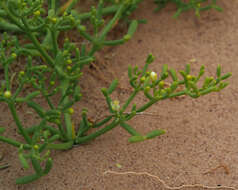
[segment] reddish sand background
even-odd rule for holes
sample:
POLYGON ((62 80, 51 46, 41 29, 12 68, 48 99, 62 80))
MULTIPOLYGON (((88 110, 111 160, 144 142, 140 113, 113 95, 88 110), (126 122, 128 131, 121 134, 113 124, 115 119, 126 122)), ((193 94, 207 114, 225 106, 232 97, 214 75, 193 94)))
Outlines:
MULTIPOLYGON (((99 89, 109 85, 105 80, 111 81, 115 76, 120 80, 120 88, 129 89, 127 74, 128 64, 142 66, 149 52, 156 56, 156 61, 151 65, 151 69, 157 72, 161 71, 162 64, 166 64, 178 70, 183 69, 186 63, 194 57, 197 61, 192 66, 192 71, 195 75, 203 63, 206 67, 206 74, 214 76, 217 64, 221 64, 224 72, 232 71, 233 75, 227 88, 220 93, 215 93, 196 99, 189 98, 161 101, 145 112, 152 113, 157 116, 140 115, 130 122, 131 125, 141 132, 147 132, 153 129, 165 129, 168 133, 153 140, 135 144, 129 144, 127 140, 129 136, 120 126, 85 146, 79 146, 67 151, 53 153, 54 166, 50 174, 31 184, 20 186, 15 185, 14 180, 18 177, 26 174, 19 164, 16 148, 1 143, 1 151, 3 150, 5 156, 3 162, 7 162, 12 166, 7 169, 0 171, 0 190, 75 190, 152 190, 169 189, 158 178, 162 180, 171 187, 177 187, 183 185, 201 184, 214 187, 229 186, 238 189, 238 84, 238 2, 234 0, 219 0, 218 5, 224 8, 223 13, 212 11, 201 13, 201 19, 197 20, 193 12, 185 12, 176 20, 171 17, 175 11, 175 6, 171 4, 157 14, 152 11, 155 7, 152 0, 142 3, 133 16, 138 19, 147 19, 149 23, 140 25, 134 37, 127 44, 99 54, 98 66, 104 75, 104 79, 99 78, 95 68, 85 70, 82 86, 84 97, 81 103, 74 108, 78 110, 75 116, 75 120, 83 107, 88 108, 90 116, 95 119, 107 113, 106 106, 99 89), (121 175, 103 172, 110 171, 121 172, 147 172, 158 177, 130 174, 121 175), (121 168, 117 168, 117 164, 121 164, 121 168)), ((11 136, 17 136, 12 119, 6 106, 0 106, 0 125, 9 126, 6 135, 11 136)), ((19 108, 23 120, 30 124, 34 122, 35 118, 23 108, 19 108)), ((129 95, 129 90, 118 90, 113 96, 123 102, 129 95)), ((136 99, 138 104, 142 104, 146 99, 142 95, 136 99)), ((200 187, 180 187, 180 189, 209 189, 200 187)), ((220 189, 232 189, 224 187, 220 189)))

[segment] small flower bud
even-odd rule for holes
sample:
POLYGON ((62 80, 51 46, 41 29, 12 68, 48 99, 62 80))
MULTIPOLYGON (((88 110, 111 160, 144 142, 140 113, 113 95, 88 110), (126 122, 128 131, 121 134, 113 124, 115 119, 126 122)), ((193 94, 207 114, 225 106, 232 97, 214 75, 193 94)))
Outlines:
POLYGON ((26 73, 24 71, 20 71, 19 74, 21 76, 22 76, 26 73))
POLYGON ((12 58, 16 59, 17 55, 16 53, 13 53, 11 54, 12 58))
POLYGON ((37 149, 38 151, 39 147, 38 145, 34 145, 33 147, 36 151, 37 149))
POLYGON ((143 76, 142 78, 141 76, 140 82, 143 83, 144 83, 144 82, 146 78, 143 76))
POLYGON ((67 70, 69 71, 73 68, 71 66, 67 66, 67 70))
POLYGON ((68 64, 72 64, 72 60, 70 59, 69 59, 65 62, 68 64))
POLYGON ((148 70, 146 73, 146 76, 150 76, 150 72, 148 70))
POLYGON ((144 89, 145 92, 149 92, 151 88, 148 86, 144 89))
POLYGON ((73 108, 69 108, 68 111, 69 114, 73 114, 74 113, 74 109, 73 108))
POLYGON ((52 85, 52 87, 55 83, 55 81, 50 81, 50 85, 52 85))
POLYGON ((41 14, 39 10, 38 10, 33 13, 34 15, 34 16, 38 17, 36 16, 40 16, 40 14, 41 14))
POLYGON ((127 41, 131 39, 131 35, 128 34, 123 37, 124 41, 127 41))
POLYGON ((161 92, 161 93, 163 96, 166 92, 166 90, 162 89, 161 92))
POLYGON ((67 56, 69 53, 69 51, 68 50, 64 50, 63 52, 63 56, 67 56))
POLYGON ((5 99, 6 98, 10 98, 12 96, 10 91, 5 91, 4 94, 5 99))
POLYGON ((159 83, 159 87, 162 88, 164 87, 165 83, 164 81, 160 81, 159 83))
POLYGON ((193 76, 192 75, 188 75, 186 76, 187 80, 192 80, 193 76))
POLYGON ((150 78, 152 82, 156 81, 157 79, 158 78, 156 73, 152 71, 150 74, 150 78))
POLYGON ((53 17, 54 18, 50 18, 50 20, 54 25, 57 21, 57 18, 53 17))

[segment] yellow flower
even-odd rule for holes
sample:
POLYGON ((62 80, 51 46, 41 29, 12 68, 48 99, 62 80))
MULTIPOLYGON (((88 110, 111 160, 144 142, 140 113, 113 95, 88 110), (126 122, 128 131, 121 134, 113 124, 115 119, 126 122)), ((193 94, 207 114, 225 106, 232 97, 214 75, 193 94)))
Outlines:
POLYGON ((120 110, 120 106, 119 103, 121 103, 117 100, 114 100, 111 104, 112 110, 115 111, 119 111, 120 110))

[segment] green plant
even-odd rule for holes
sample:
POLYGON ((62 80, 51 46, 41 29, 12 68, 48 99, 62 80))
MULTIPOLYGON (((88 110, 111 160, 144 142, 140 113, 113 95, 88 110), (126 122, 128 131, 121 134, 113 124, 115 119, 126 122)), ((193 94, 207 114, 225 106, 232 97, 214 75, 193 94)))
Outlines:
POLYGON ((177 10, 175 14, 172 16, 175 18, 177 18, 182 12, 187 11, 193 9, 195 10, 195 15, 198 17, 200 17, 200 12, 203 11, 211 9, 214 9, 218 11, 223 11, 221 10, 223 9, 216 5, 217 1, 218 0, 212 0, 211 2, 208 0, 190 0, 187 2, 182 1, 184 0, 154 0, 154 2, 159 6, 154 10, 158 11, 165 7, 169 2, 175 3, 177 8, 177 10), (203 5, 205 6, 202 6, 203 5))
POLYGON ((103 18, 104 2, 100 0, 97 8, 92 8, 90 14, 86 16, 92 24, 92 35, 81 22, 82 15, 70 9, 75 1, 71 1, 64 11, 63 16, 58 15, 59 10, 55 0, 49 1, 48 12, 43 7, 43 1, 39 0, 16 1, 10 0, 2 0, 0 4, 8 23, 17 28, 29 41, 26 45, 21 43, 16 36, 9 36, 5 33, 1 35, 0 52, 0 63, 4 71, 4 78, 1 82, 0 91, 0 102, 7 103, 19 133, 24 139, 20 141, 1 135, 5 132, 5 127, 0 127, 0 140, 18 148, 18 155, 23 168, 28 169, 30 162, 36 173, 16 179, 17 184, 29 183, 47 174, 52 167, 53 162, 50 153, 51 149, 66 150, 77 144, 83 144, 94 139, 118 126, 122 127, 131 135, 130 142, 137 142, 147 140, 163 134, 165 130, 155 130, 145 135, 140 134, 128 123, 134 116, 144 111, 158 101, 183 95, 188 95, 194 99, 212 92, 218 92, 229 84, 222 81, 231 76, 231 72, 221 76, 221 66, 217 67, 217 78, 207 77, 200 88, 197 84, 204 72, 204 66, 202 66, 198 75, 194 76, 190 74, 190 68, 188 64, 185 70, 180 72, 182 79, 178 79, 176 71, 164 65, 159 76, 154 72, 148 70, 148 66, 154 61, 154 57, 149 55, 143 68, 129 66, 128 71, 129 81, 133 91, 126 101, 120 104, 119 100, 112 100, 110 96, 118 84, 118 80, 114 80, 109 87, 101 89, 108 105, 109 115, 94 124, 89 121, 87 115, 87 110, 83 109, 79 126, 75 126, 72 116, 74 112, 73 105, 80 100, 82 95, 80 91, 79 81, 82 76, 83 67, 94 60, 94 53, 106 45, 118 45, 124 43, 131 38, 136 29, 138 24, 136 20, 130 22, 128 33, 118 40, 107 40, 106 37, 113 27, 123 16, 123 12, 134 5, 135 1, 123 1, 119 4, 114 16, 106 24, 103 18), (87 48, 83 44, 80 48, 66 38, 61 48, 58 42, 59 32, 77 29, 84 40, 88 40, 91 46, 87 48), (20 120, 17 108, 19 104, 25 104, 39 117, 39 124, 28 126, 20 120), (14 74, 10 71, 19 56, 25 59, 25 64, 21 66, 22 70, 17 73, 17 83, 14 79, 14 74), (142 91, 149 101, 140 107, 133 103, 130 113, 127 108, 132 104, 134 99, 142 91), (39 97, 49 105, 44 107, 37 103, 39 97), (167 87, 165 81, 169 76, 173 79, 167 87), (178 86, 183 86, 183 90, 178 90, 178 86), (88 131, 94 127, 96 131, 88 131), (25 89, 26 85, 31 87, 25 89))

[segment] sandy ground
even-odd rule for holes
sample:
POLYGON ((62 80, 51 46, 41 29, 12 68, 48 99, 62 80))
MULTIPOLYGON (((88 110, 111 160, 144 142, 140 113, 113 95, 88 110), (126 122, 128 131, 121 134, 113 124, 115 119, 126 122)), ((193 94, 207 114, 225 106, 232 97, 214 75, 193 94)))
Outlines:
MULTIPOLYGON (((103 58, 105 67, 100 66, 101 70, 110 81, 115 75, 120 81, 121 88, 129 89, 127 74, 128 64, 142 66, 149 52, 156 56, 156 60, 151 66, 152 70, 160 72, 163 64, 168 64, 170 68, 181 69, 194 57, 198 62, 192 63, 192 73, 196 74, 203 63, 206 68, 206 75, 214 76, 217 64, 221 64, 224 72, 232 71, 233 75, 227 88, 220 93, 215 93, 196 99, 187 98, 176 100, 168 100, 158 103, 147 111, 155 116, 139 115, 129 123, 141 132, 145 133, 153 129, 165 129, 168 133, 153 140, 135 144, 129 144, 127 140, 129 136, 120 126, 85 146, 79 146, 67 151, 53 153, 54 166, 50 174, 31 184, 20 186, 13 184, 16 178, 26 173, 20 166, 15 148, 1 143, 1 147, 6 155, 3 161, 10 163, 11 167, 0 171, 0 190, 7 190, 87 190, 152 190, 175 189, 191 190, 206 189, 238 189, 238 98, 238 35, 237 31, 238 25, 238 2, 234 0, 221 0, 217 3, 224 8, 223 13, 212 11, 201 13, 201 19, 197 20, 193 12, 185 12, 176 20, 171 17, 175 11, 174 5, 170 5, 158 13, 153 13, 154 4, 152 0, 142 3, 139 9, 135 12, 134 17, 140 19, 144 18, 148 20, 148 24, 140 25, 134 37, 126 45, 114 48, 107 54, 108 60, 103 58), (194 184, 202 184, 203 186, 192 187, 194 184)), ((77 105, 78 111, 83 107, 88 107, 90 116, 94 119, 106 114, 106 106, 98 88, 108 85, 104 80, 100 80, 91 74, 86 73, 82 83, 84 97, 81 103, 77 105)), ((2 105, 1 110, 0 125, 10 125, 6 134, 10 136, 16 136, 12 120, 6 107, 2 105)), ((113 95, 122 102, 130 95, 128 91, 119 90, 113 95)), ((26 112, 22 115, 22 119, 29 123, 34 122, 34 118, 26 112)), ((138 104, 142 104, 146 99, 142 95, 136 99, 138 104)))

